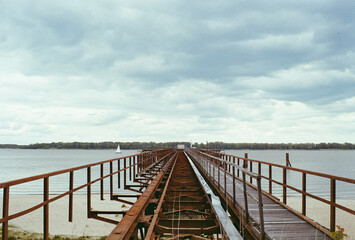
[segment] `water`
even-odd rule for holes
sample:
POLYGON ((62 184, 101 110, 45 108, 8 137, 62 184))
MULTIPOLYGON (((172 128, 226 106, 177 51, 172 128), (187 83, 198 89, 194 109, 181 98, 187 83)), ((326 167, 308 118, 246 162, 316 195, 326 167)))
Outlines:
MULTIPOLYGON (((122 150, 122 154, 115 154, 115 150, 60 150, 0 149, 0 182, 3 182, 59 170, 83 165, 100 161, 136 154, 139 150, 122 150)), ((290 156, 290 160, 293 167, 355 179, 355 151, 330 150, 326 151, 298 150, 290 150, 286 151, 276 150, 226 150, 226 153, 238 156, 243 157, 245 152, 249 153, 249 158, 278 164, 285 165, 285 153, 289 152, 290 156)), ((329 199, 329 194, 330 184, 328 179, 317 177, 307 176, 307 191, 313 194, 329 199)), ((10 194, 42 194, 43 180, 12 187, 10 189, 10 194)), ((50 178, 50 193, 60 193, 68 190, 68 182, 69 174, 64 174, 50 178)), ((355 184, 341 183, 337 182, 337 198, 355 199, 355 184)), ((287 184, 301 189, 301 174, 295 172, 287 171, 287 184)), ((78 171, 74 175, 74 188, 86 182, 86 169, 78 171)), ((282 171, 273 167, 273 179, 282 182, 282 171)), ((273 183, 273 194, 281 197, 282 189, 273 183)), ((98 177, 100 173, 99 167, 92 167, 92 179, 98 177)), ((268 182, 262 179, 262 188, 268 192, 268 182)), ((301 196, 298 193, 288 190, 288 196, 301 196)), ((93 185, 93 192, 99 192, 99 183, 93 185)), ((268 168, 262 166, 262 172, 268 177, 268 168)), ((105 179, 105 193, 109 189, 108 185, 109 181, 105 179)), ((106 164, 104 174, 108 174, 110 165, 106 164)), ((257 171, 257 165, 253 165, 254 171, 257 171)), ((114 171, 116 171, 118 166, 114 164, 114 171)), ((79 192, 84 193, 85 189, 79 192)), ((120 178, 123 179, 123 173, 120 178)))
MULTIPOLYGON (((355 179, 355 151, 351 150, 285 150, 226 150, 225 153, 242 157, 244 157, 244 153, 248 153, 248 158, 283 165, 285 165, 286 159, 286 152, 288 152, 292 167, 338 176, 355 179)), ((324 198, 329 200, 330 186, 330 180, 326 178, 307 175, 307 192, 324 198)), ((355 184, 344 183, 337 181, 336 184, 336 188, 337 198, 355 199, 355 184)), ((287 184, 297 188, 301 190, 302 188, 302 175, 303 174, 287 170, 287 184)), ((273 167, 273 179, 282 182, 282 170, 275 167, 273 167)), ((279 197, 282 195, 282 188, 273 183, 273 194, 279 197)), ((268 181, 264 179, 262 181, 262 186, 263 190, 268 191, 268 181)), ((288 189, 288 196, 293 196, 297 197, 302 196, 298 193, 288 189)), ((266 166, 261 169, 263 175, 268 176, 268 167, 266 166)), ((257 166, 254 162, 253 168, 254 172, 257 172, 257 166)))

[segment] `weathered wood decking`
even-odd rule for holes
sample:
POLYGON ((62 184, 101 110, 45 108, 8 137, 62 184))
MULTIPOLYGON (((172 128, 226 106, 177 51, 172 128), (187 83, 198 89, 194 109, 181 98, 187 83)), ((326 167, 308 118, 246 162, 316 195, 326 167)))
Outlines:
MULTIPOLYGON (((280 204, 275 200, 264 194, 262 196, 264 219, 264 226, 266 235, 272 239, 278 239, 282 240, 287 239, 309 239, 307 240, 315 239, 319 240, 324 239, 331 239, 330 237, 315 227, 280 204)), ((247 191, 248 193, 247 198, 250 221, 254 221, 256 224, 260 224, 258 204, 256 200, 258 196, 257 190, 247 185, 247 191)), ((210 177, 214 183, 218 185, 218 170, 219 172, 219 188, 224 193, 224 169, 216 166, 209 169, 207 169, 207 165, 203 166, 199 165, 207 172, 212 170, 210 177)), ((235 194, 236 204, 244 210, 245 208, 243 189, 243 182, 236 178, 235 185, 235 194)), ((233 199, 233 176, 227 171, 226 182, 227 194, 229 199, 233 199)))

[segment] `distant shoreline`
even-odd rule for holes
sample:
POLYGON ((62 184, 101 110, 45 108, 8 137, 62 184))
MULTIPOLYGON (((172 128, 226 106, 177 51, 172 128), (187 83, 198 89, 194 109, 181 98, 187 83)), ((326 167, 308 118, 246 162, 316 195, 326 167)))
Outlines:
MULTIPOLYGON (((219 150, 223 151, 230 150, 242 150, 249 151, 247 150, 256 151, 286 151, 290 150, 295 151, 355 151, 355 149, 309 149, 250 149, 244 148, 246 149, 211 149, 214 150, 219 150)), ((110 150, 114 151, 117 149, 113 148, 95 149, 74 148, 8 148, 0 147, 0 149, 6 149, 11 150, 9 149, 26 150, 72 150, 110 150)), ((141 149, 120 149, 123 150, 137 150, 141 151, 141 149)))
MULTIPOLYGON (((191 142, 54 142, 50 143, 38 143, 25 145, 13 144, 0 144, 0 149, 67 149, 82 149, 87 150, 91 149, 96 150, 106 150, 116 149, 118 144, 122 150, 150 149, 173 148, 179 144, 183 144, 186 146, 190 146, 191 142)), ((355 143, 235 143, 213 142, 208 143, 208 149, 229 150, 355 150, 355 143)), ((207 149, 207 143, 193 143, 193 146, 200 149, 207 149)))

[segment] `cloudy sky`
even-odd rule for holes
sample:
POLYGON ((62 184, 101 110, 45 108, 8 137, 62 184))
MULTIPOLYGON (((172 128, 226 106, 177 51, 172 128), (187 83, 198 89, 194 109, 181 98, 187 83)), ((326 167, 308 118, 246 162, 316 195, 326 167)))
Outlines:
POLYGON ((271 142, 355 142, 355 14, 355 1, 351 0, 302 0, 242 1, 232 0, 210 1, 188 1, 182 0, 160 1, 113 0, 109 1, 58 1, 0 0, 0 143, 13 143, 22 144, 58 141, 178 141, 271 142))

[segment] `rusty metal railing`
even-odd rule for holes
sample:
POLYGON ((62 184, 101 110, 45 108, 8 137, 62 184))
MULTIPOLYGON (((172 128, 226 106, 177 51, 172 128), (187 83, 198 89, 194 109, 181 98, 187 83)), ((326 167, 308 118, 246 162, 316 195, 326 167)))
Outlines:
POLYGON ((87 217, 116 224, 116 222, 112 220, 97 216, 98 212, 93 211, 91 207, 91 185, 100 181, 100 197, 103 201, 104 191, 104 179, 109 178, 110 186, 110 200, 118 200, 113 193, 113 185, 114 181, 113 176, 117 174, 117 185, 119 189, 121 186, 121 181, 120 174, 124 173, 124 180, 123 185, 124 189, 129 189, 127 182, 128 173, 130 180, 156 162, 161 161, 161 159, 167 158, 175 151, 172 149, 163 149, 146 152, 144 152, 134 155, 112 159, 63 170, 48 173, 11 181, 0 183, 0 189, 3 189, 3 206, 2 217, 0 220, 0 224, 2 224, 2 240, 8 240, 8 233, 9 221, 19 217, 23 216, 43 207, 43 239, 48 240, 49 238, 49 204, 59 199, 69 195, 68 212, 68 221, 72 223, 73 217, 73 193, 86 187, 87 189, 87 217), (10 195, 10 191, 11 187, 30 182, 36 181, 37 180, 43 180, 43 201, 36 205, 14 214, 9 215, 10 195), (49 178, 62 174, 69 174, 69 190, 52 198, 49 198, 49 178), (74 188, 74 174, 76 171, 86 169, 87 175, 86 173, 87 179, 86 183, 74 188), (91 172, 93 166, 100 166, 100 177, 91 180, 91 172), (104 167, 107 163, 109 166, 109 174, 104 175, 104 167), (113 171, 113 163, 117 162, 117 171, 113 171), (123 168, 121 168, 121 161, 123 161, 123 168))
POLYGON ((248 196, 252 198, 258 204, 259 216, 260 239, 265 239, 264 218, 262 198, 261 176, 246 169, 238 165, 234 162, 230 162, 223 159, 218 156, 213 152, 206 152, 200 151, 193 149, 188 149, 187 152, 202 166, 206 173, 218 187, 224 191, 224 197, 227 202, 227 195, 232 199, 233 206, 237 205, 236 204, 236 170, 242 173, 243 192, 244 198, 244 212, 247 225, 250 219, 248 207, 248 196), (248 193, 246 179, 246 174, 252 179, 256 179, 257 185, 256 189, 258 194, 256 198, 248 193), (227 188, 227 178, 228 174, 232 179, 232 194, 229 194, 227 188), (220 173, 222 169, 224 177, 224 186, 221 186, 221 178, 220 173), (215 175, 215 169, 219 169, 216 177, 215 175))
MULTIPOLYGON (((330 209, 330 215, 329 226, 330 232, 334 232, 336 224, 336 208, 340 209, 350 214, 355 215, 355 210, 336 203, 336 182, 339 182, 351 184, 355 184, 355 179, 353 179, 322 173, 301 169, 292 167, 288 159, 288 155, 286 155, 286 162, 287 166, 251 159, 248 158, 247 152, 244 157, 239 157, 218 152, 207 151, 208 153, 223 159, 228 162, 232 162, 244 168, 248 168, 250 172, 253 172, 253 164, 257 164, 257 174, 267 181, 269 186, 268 192, 264 192, 272 196, 273 183, 282 187, 282 202, 286 207, 287 203, 287 189, 292 190, 302 195, 302 213, 300 216, 306 217, 306 197, 309 197, 329 205, 330 209), (329 196, 330 194, 330 200, 325 199, 314 194, 307 192, 307 175, 328 179, 330 183, 329 196), (295 187, 287 184, 287 175, 291 172, 297 172, 302 174, 301 185, 301 190, 295 187), (273 179, 273 169, 276 168, 282 170, 282 182, 273 179), (262 166, 266 166, 268 169, 268 177, 262 173, 262 166)), ((237 173, 238 178, 240 174, 238 168, 237 173)), ((252 178, 248 181, 252 184, 252 178)), ((327 230, 322 228, 322 230, 329 231, 327 230)), ((309 222, 313 225, 315 223, 309 222)))

